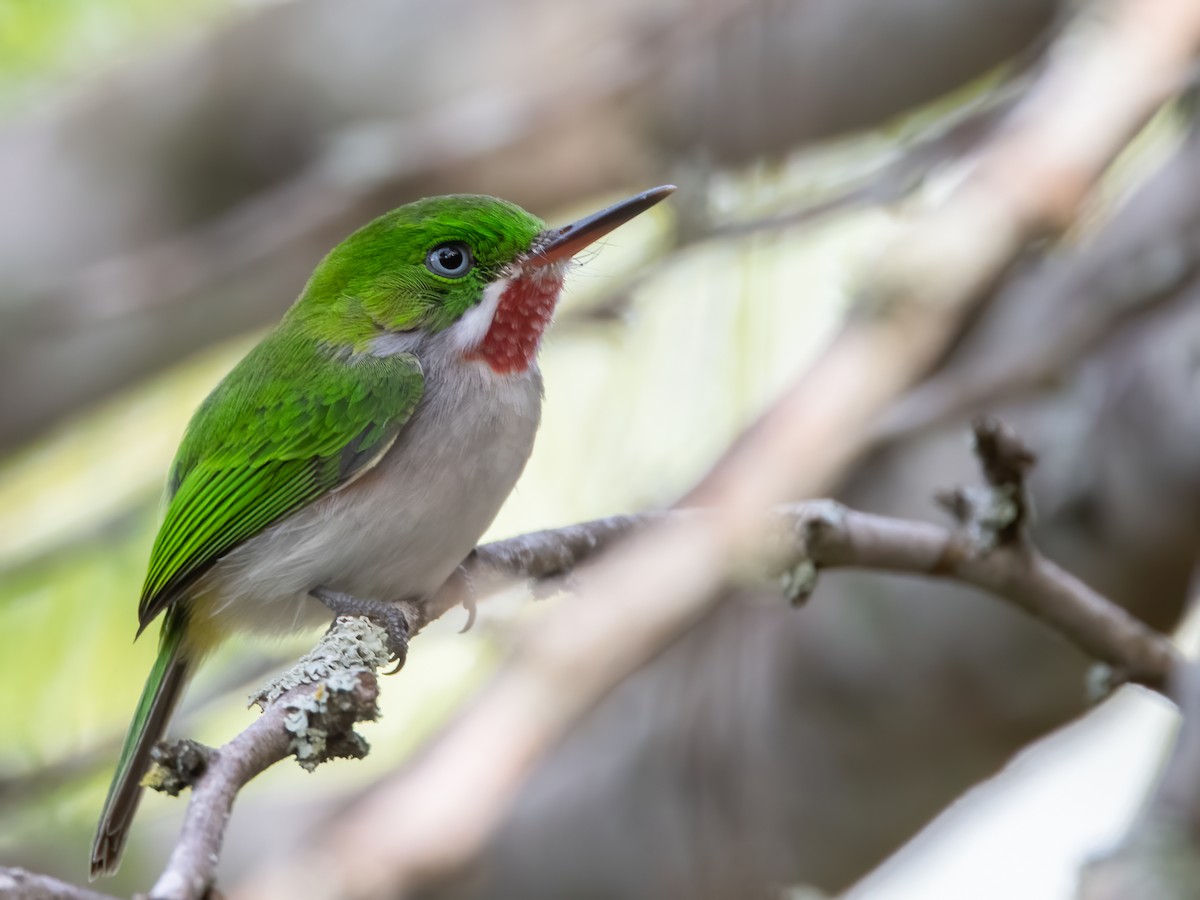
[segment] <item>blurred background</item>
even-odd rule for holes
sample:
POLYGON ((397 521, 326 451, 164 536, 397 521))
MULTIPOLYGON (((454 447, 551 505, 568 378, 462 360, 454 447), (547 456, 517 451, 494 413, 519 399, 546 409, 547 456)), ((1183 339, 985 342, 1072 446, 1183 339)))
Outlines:
MULTIPOLYGON (((548 404, 534 457, 490 537, 670 504, 832 336, 880 246, 961 176, 963 162, 1030 85, 1068 16, 1103 18, 1107 4, 1045 0, 470 0, 0 0, 0 861, 83 882, 91 834, 119 743, 155 650, 151 639, 133 643, 136 604, 167 468, 193 408, 292 300, 325 250, 368 219, 415 197, 452 192, 496 193, 556 223, 665 180, 682 186, 675 198, 611 236, 575 273, 543 353, 548 404)), ((606 699, 524 788, 478 879, 437 896, 551 898, 842 896, 856 900, 1072 897, 1079 865, 1117 839, 1136 812, 1176 722, 1166 701, 1128 687, 1096 707, 1087 696, 1088 661, 1062 639, 1004 604, 956 586, 854 573, 827 575, 807 608, 790 611, 771 590, 724 606, 606 699)), ((940 521, 932 494, 975 478, 964 425, 980 409, 1002 413, 1038 452, 1036 539, 1047 554, 1157 628, 1176 630, 1186 610, 1200 532, 1200 293, 1200 156, 1193 96, 1185 90, 1131 144, 1066 240, 1031 249, 992 288, 982 311, 838 492, 859 509, 940 521)), ((342 799, 398 765, 489 672, 529 599, 518 592, 486 605, 471 633, 455 613, 418 639, 403 674, 384 681, 383 720, 362 729, 374 750, 366 762, 272 769, 240 797, 220 871, 227 882, 288 845, 342 799)), ((312 635, 287 644, 237 643, 201 672, 173 731, 220 744, 252 720, 242 698, 311 643, 312 635)), ((145 799, 122 871, 103 888, 126 895, 150 885, 175 840, 183 803, 154 795, 145 799)))

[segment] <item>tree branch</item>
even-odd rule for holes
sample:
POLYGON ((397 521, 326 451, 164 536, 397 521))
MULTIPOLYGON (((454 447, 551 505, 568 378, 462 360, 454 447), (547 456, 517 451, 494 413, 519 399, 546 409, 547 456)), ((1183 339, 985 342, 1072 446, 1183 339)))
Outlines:
MULTIPOLYGON (((975 301, 1029 242, 1069 226, 1099 174, 1178 85, 1200 40, 1200 9, 1190 0, 1124 0, 1101 25, 1084 20, 1061 42, 1054 60, 945 204, 924 216, 885 254, 864 294, 863 308, 804 377, 732 449, 688 497, 708 514, 668 516, 581 569, 579 597, 535 621, 507 664, 434 746, 401 774, 360 799, 321 833, 319 845, 242 887, 239 897, 400 895, 462 866, 482 849, 520 782, 539 759, 595 701, 713 608, 730 578, 771 544, 770 509, 788 498, 821 494, 863 449, 877 416, 924 373, 959 333, 975 301)), ((1144 683, 1159 685, 1176 658, 1170 644, 1036 554, 1022 540, 1021 484, 1007 481, 999 466, 986 496, 963 494, 957 508, 967 527, 965 535, 932 526, 866 516, 829 504, 801 507, 799 553, 785 563, 871 565, 967 580, 1021 603, 1098 657, 1144 683)), ((197 782, 183 839, 161 884, 165 896, 195 896, 207 886, 196 848, 218 846, 233 795, 257 768, 287 754, 282 735, 263 722, 288 721, 275 702, 255 726, 267 731, 260 752, 249 745, 241 755, 222 748, 197 782)), ((585 535, 563 546, 543 534, 545 551, 567 549, 558 562, 577 562, 592 549, 585 535)), ((317 698, 329 679, 296 694, 317 698)), ((435 604, 416 621, 414 631, 438 611, 435 604)), ((526 554, 516 561, 530 568, 541 558, 526 554)))
POLYGON ((1101 23, 1083 15, 1056 45, 1050 65, 945 204, 921 218, 884 254, 864 295, 871 309, 851 321, 800 381, 741 438, 688 498, 689 504, 710 507, 715 514, 661 522, 581 571, 576 599, 533 622, 505 666, 432 747, 403 773, 351 806, 298 861, 268 869, 245 885, 236 896, 275 898, 329 884, 339 896, 401 895, 462 867, 480 853, 533 765, 605 694, 716 606, 726 579, 762 541, 766 510, 787 498, 822 494, 865 447, 871 425, 889 404, 920 377, 958 335, 975 301, 1029 242, 1068 227, 1105 168, 1164 101, 1183 84, 1200 40, 1200 8, 1188 0, 1122 0, 1101 23))
POLYGON ((155 900, 168 900, 204 897, 214 880, 225 831, 238 791, 253 778, 287 756, 295 756, 302 767, 311 768, 328 759, 365 756, 368 745, 352 730, 357 722, 375 719, 378 688, 375 670, 388 662, 384 630, 367 620, 339 618, 315 649, 256 698, 264 709, 263 714, 241 733, 217 750, 208 750, 188 741, 157 745, 148 782, 156 788, 177 795, 185 786, 193 788, 179 839, 166 868, 150 893, 155 900))
MULTIPOLYGON (((1112 667, 1129 680, 1161 691, 1179 655, 1171 642, 1020 541, 997 545, 979 537, 986 523, 955 530, 936 525, 854 511, 837 502, 824 500, 789 505, 774 511, 764 557, 775 560, 777 568, 862 569, 952 579, 986 590, 1043 620, 1088 655, 1112 667)), ((196 780, 181 836, 167 869, 152 891, 153 898, 201 898, 214 877, 223 832, 237 791, 256 775, 295 752, 291 716, 329 686, 321 681, 292 688, 269 703, 263 716, 218 752, 196 780)), ((472 578, 483 576, 489 590, 513 581, 564 576, 621 537, 660 521, 705 515, 676 511, 634 516, 617 516, 524 535, 479 547, 465 568, 472 578)), ((341 720, 322 725, 334 739, 351 732, 354 723, 371 717, 377 686, 373 676, 362 675, 341 720)), ((461 600, 464 584, 444 589, 435 603, 418 612, 410 607, 415 632, 461 600)))
POLYGON ((879 444, 900 443, 928 430, 1048 387, 1135 319, 1146 316, 1177 297, 1195 276, 1200 256, 1196 251, 1200 229, 1200 205, 1192 188, 1200 175, 1200 131, 1194 121, 1191 132, 1169 160, 1132 194, 1095 238, 1081 247, 1055 254, 1027 274, 1006 284, 993 304, 1022 327, 1019 338, 999 341, 991 348, 968 347, 962 357, 943 368, 891 407, 875 426, 873 438, 879 444))
MULTIPOLYGON (((984 421, 975 426, 975 444, 988 488, 956 491, 951 506, 960 523, 958 529, 855 511, 828 499, 778 507, 771 516, 757 560, 774 572, 802 572, 803 594, 811 593, 819 569, 854 568, 952 579, 981 588, 1016 605, 1050 625, 1087 654, 1118 671, 1127 679, 1161 691, 1179 657, 1171 642, 1039 554, 1024 538, 1024 476, 1033 460, 1027 449, 1003 425, 984 421)), ((378 691, 375 670, 388 662, 384 630, 367 620, 341 618, 311 653, 257 696, 265 713, 229 743, 213 751, 186 740, 157 746, 150 784, 172 794, 193 788, 179 841, 150 895, 158 900, 186 900, 203 897, 212 885, 226 827, 236 795, 252 778, 291 755, 309 769, 330 758, 363 756, 368 748, 352 729, 357 722, 373 719, 378 691)), ((426 605, 403 604, 413 634, 470 595, 483 596, 512 581, 563 577, 630 533, 662 522, 711 518, 711 512, 677 511, 614 517, 524 535, 478 547, 455 579, 426 605)), ((8 878, 13 898, 63 897, 87 899, 101 896, 63 887, 53 894, 47 880, 15 870, 0 870, 0 885, 8 878)))

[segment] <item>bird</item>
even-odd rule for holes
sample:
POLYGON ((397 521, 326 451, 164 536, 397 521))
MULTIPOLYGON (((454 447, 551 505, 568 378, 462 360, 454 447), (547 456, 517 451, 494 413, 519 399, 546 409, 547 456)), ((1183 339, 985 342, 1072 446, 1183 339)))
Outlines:
POLYGON ((332 613, 367 615, 386 624, 393 655, 402 658, 406 636, 394 601, 427 598, 449 578, 488 528, 526 465, 540 421, 543 387, 537 356, 573 258, 579 251, 669 196, 676 188, 664 184, 564 226, 553 227, 514 204, 490 196, 461 194, 421 199, 388 212, 359 229, 327 253, 282 319, 213 389, 190 420, 169 472, 163 518, 153 543, 138 610, 138 634, 160 619, 158 653, 135 710, 98 823, 89 865, 92 879, 117 871, 136 810, 153 745, 161 739, 192 674, 220 643, 234 633, 284 634, 319 624, 332 613))

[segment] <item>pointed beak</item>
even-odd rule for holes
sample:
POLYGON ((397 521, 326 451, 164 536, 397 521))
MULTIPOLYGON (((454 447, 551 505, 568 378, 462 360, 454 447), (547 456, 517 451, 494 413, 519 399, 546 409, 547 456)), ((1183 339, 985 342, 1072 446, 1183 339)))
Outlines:
POLYGON ((663 185, 636 195, 567 225, 547 230, 536 241, 529 261, 539 266, 565 261, 610 232, 660 202, 676 190, 675 185, 663 185))

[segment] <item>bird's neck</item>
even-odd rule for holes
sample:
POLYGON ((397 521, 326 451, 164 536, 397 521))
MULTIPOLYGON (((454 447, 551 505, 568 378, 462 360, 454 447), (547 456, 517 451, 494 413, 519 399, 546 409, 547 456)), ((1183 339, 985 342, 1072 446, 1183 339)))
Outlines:
POLYGON ((550 269, 537 269, 497 283, 493 288, 499 296, 485 297, 484 305, 495 304, 486 332, 478 343, 463 355, 468 359, 482 361, 496 374, 511 374, 528 370, 535 362, 542 337, 553 316, 563 284, 563 272, 557 267, 550 269))

